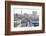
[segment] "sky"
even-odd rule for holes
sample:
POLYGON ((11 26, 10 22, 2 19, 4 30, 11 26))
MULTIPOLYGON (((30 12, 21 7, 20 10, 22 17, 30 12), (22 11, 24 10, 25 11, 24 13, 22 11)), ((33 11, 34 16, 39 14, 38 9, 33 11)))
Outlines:
POLYGON ((15 8, 14 11, 15 15, 17 12, 17 14, 21 14, 21 10, 22 12, 22 14, 27 13, 28 14, 32 14, 33 10, 34 11, 38 12, 36 13, 39 14, 39 9, 35 10, 36 9, 24 8, 15 8))
POLYGON ((21 14, 21 10, 22 12, 22 14, 27 13, 28 14, 32 14, 33 11, 36 11, 38 16, 41 12, 41 8, 42 10, 41 6, 28 6, 16 5, 11 5, 11 8, 13 8, 13 12, 16 14, 17 12, 17 14, 21 14))

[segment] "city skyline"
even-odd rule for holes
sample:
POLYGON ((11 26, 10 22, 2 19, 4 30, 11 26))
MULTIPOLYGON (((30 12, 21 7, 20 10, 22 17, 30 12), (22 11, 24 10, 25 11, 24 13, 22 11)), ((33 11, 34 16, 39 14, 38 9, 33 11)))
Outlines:
POLYGON ((20 8, 16 8, 14 11, 15 14, 21 14, 22 11, 22 14, 27 13, 28 14, 32 14, 33 11, 37 12, 37 15, 39 15, 39 10, 33 10, 27 9, 23 8, 25 9, 20 8))
POLYGON ((31 14, 24 13, 23 15, 21 10, 21 14, 15 14, 14 12, 14 27, 27 27, 36 26, 34 27, 39 26, 39 14, 38 16, 36 11, 31 12, 33 13, 31 14))

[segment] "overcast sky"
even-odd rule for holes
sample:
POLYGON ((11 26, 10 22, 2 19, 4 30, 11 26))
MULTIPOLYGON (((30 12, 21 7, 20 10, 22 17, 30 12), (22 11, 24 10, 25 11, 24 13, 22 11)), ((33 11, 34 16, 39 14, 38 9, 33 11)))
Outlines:
POLYGON ((21 10, 22 12, 22 14, 27 13, 28 14, 32 14, 33 11, 36 11, 38 15, 41 14, 42 10, 41 11, 42 7, 40 6, 26 6, 22 5, 24 6, 20 5, 11 5, 12 12, 13 11, 16 15, 16 13, 21 14, 21 10))
POLYGON ((34 11, 38 12, 36 13, 39 14, 39 10, 37 9, 38 10, 26 8, 15 8, 14 11, 15 15, 16 13, 21 14, 21 10, 22 12, 22 14, 27 13, 28 14, 32 14, 33 10, 34 11))

